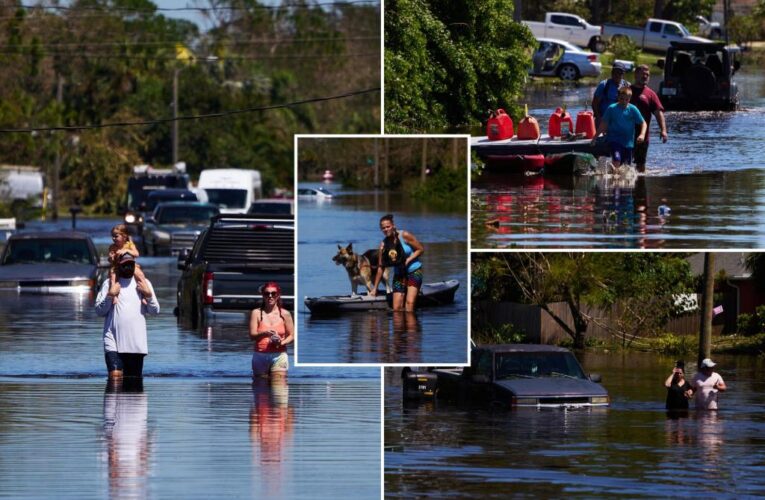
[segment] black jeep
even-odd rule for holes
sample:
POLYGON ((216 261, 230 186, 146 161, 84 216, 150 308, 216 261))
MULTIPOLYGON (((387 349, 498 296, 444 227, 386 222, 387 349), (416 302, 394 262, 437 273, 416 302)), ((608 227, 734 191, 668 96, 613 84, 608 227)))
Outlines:
POLYGON ((666 53, 665 59, 657 61, 658 66, 664 71, 664 78, 659 87, 659 95, 665 109, 694 111, 713 110, 733 111, 738 108, 738 89, 736 83, 731 81, 732 76, 740 67, 740 61, 736 59, 740 50, 735 47, 726 46, 722 43, 672 42, 666 53))

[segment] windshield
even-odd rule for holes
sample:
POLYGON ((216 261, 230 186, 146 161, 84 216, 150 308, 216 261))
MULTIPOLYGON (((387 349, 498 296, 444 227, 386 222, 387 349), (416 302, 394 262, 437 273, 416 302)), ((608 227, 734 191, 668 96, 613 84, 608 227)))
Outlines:
POLYGON ((208 195, 208 202, 214 204, 222 208, 245 208, 245 206, 247 195, 247 190, 241 189, 220 189, 204 188, 208 195))
POLYGON ((20 239, 9 241, 2 265, 13 264, 56 263, 95 264, 86 240, 66 239, 20 239))
POLYGON ((198 201, 196 195, 190 192, 171 192, 169 193, 161 191, 155 191, 149 194, 146 204, 146 210, 150 212, 161 202, 174 201, 198 201))
POLYGON ((495 360, 495 372, 497 380, 511 378, 564 377, 582 379, 586 378, 576 358, 569 352, 515 352, 497 354, 495 360))
POLYGON ((201 223, 208 223, 212 217, 218 214, 218 210, 210 207, 165 207, 160 210, 157 219, 157 223, 162 224, 178 224, 201 223))

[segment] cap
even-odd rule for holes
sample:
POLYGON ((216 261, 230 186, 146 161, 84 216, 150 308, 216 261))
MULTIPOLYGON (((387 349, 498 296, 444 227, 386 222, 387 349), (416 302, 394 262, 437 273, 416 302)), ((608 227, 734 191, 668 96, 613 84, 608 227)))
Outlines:
POLYGON ((612 67, 612 70, 618 70, 624 72, 626 72, 626 67, 623 63, 619 62, 615 62, 612 67))
POLYGON ((711 359, 707 358, 706 358, 704 359, 703 359, 700 366, 702 367, 711 368, 717 365, 715 364, 711 359))
POLYGON ((135 262, 135 257, 129 253, 125 253, 120 257, 119 262, 120 264, 128 262, 135 262))

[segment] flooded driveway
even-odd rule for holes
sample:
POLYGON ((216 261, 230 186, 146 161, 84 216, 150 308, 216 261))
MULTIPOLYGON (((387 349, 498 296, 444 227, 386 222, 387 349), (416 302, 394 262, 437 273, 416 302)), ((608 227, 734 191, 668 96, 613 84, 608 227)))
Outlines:
MULTIPOLYGON (((335 187, 329 188, 338 195, 327 201, 299 200, 298 211, 298 333, 298 358, 300 363, 461 363, 467 362, 467 222, 465 213, 448 213, 433 211, 412 202, 400 193, 344 191, 335 187), (345 269, 331 260, 340 245, 345 246, 352 242, 355 253, 377 248, 382 238, 378 219, 387 213, 394 213, 397 228, 412 232, 425 247, 422 259, 425 283, 455 279, 460 282, 454 304, 420 309, 413 314, 393 313, 389 311, 355 312, 327 318, 312 315, 302 302, 303 297, 350 294, 350 284, 345 269)), ((365 293, 365 287, 359 286, 358 293, 365 293)))
MULTIPOLYGON (((161 307, 161 315, 149 318, 149 354, 145 363, 143 387, 107 388, 101 333, 104 319, 95 316, 90 296, 1 294, 0 301, 0 452, 0 492, 10 497, 92 498, 97 497, 301 497, 310 491, 312 497, 380 496, 379 369, 341 369, 292 366, 292 349, 288 386, 252 385, 250 375, 251 346, 245 317, 198 331, 179 327, 173 314, 178 273, 174 258, 140 258, 140 262, 156 290, 161 307)), ((78 221, 78 227, 93 234, 101 251, 108 242, 109 228, 117 221, 78 221)))
MULTIPOLYGON (((517 174, 485 174, 472 183, 472 243, 475 248, 541 247, 700 248, 760 248, 765 244, 765 130, 761 123, 765 107, 765 75, 751 63, 735 76, 740 90, 742 110, 734 112, 668 112, 666 116, 669 140, 665 145, 658 139, 658 127, 653 118, 650 131, 651 139, 646 174, 636 178, 618 179, 601 176, 573 178, 517 174), (497 221, 494 225, 486 226, 485 221, 497 221)), ((546 130, 547 119, 556 106, 565 104, 574 115, 589 102, 594 88, 587 85, 570 84, 531 89, 527 95, 531 112, 546 130)), ((653 75, 650 86, 657 88, 661 76, 653 75)))
POLYGON ((670 419, 663 408, 666 392, 662 384, 674 365, 674 359, 632 352, 627 354, 587 355, 580 359, 587 373, 600 373, 613 401, 610 408, 586 410, 529 410, 503 411, 459 406, 441 401, 410 407, 403 407, 398 370, 385 370, 385 489, 389 497, 407 497, 428 494, 438 497, 474 495, 548 498, 568 496, 597 497, 610 495, 652 497, 748 497, 765 495, 765 449, 762 436, 765 432, 765 363, 758 357, 715 357, 729 390, 721 396, 719 413, 698 414, 691 409, 688 418, 670 419))

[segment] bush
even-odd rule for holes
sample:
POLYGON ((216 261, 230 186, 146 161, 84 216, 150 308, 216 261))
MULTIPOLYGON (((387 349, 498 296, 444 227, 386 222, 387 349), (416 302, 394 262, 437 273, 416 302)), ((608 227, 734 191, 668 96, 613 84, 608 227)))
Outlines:
POLYGON ((747 336, 753 336, 765 332, 765 305, 756 307, 755 314, 741 313, 738 317, 737 332, 742 335, 747 336))
POLYGON ((668 355, 684 355, 694 353, 698 348, 698 340, 695 336, 687 335, 682 336, 671 333, 665 333, 650 340, 652 350, 668 355))
POLYGON ((467 206, 467 181, 464 168, 459 168, 455 170, 446 167, 438 168, 437 170, 427 178, 426 182, 418 182, 409 188, 409 193, 412 198, 426 202, 430 205, 437 208, 441 207, 454 210, 465 210, 467 206))
POLYGON ((608 45, 608 51, 613 53, 615 59, 622 59, 626 60, 637 61, 639 55, 641 51, 638 47, 632 40, 625 36, 616 36, 611 39, 608 45))
POLYGON ((507 323, 499 326, 492 326, 483 331, 473 332, 472 337, 474 341, 479 344, 496 344, 519 343, 524 343, 529 342, 525 331, 518 329, 511 323, 507 323))
POLYGON ((728 33, 731 41, 741 45, 746 45, 755 40, 759 39, 762 34, 761 24, 759 20, 753 16, 749 15, 736 15, 728 22, 728 33))

